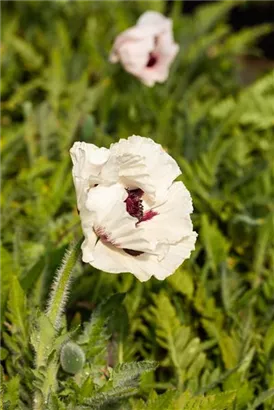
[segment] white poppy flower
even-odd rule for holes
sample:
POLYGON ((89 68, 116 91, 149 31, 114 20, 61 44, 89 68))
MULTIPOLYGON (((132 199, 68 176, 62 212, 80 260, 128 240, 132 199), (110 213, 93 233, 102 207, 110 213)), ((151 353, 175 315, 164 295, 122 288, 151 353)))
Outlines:
POLYGON ((182 182, 172 182, 181 173, 176 161, 165 152, 160 145, 147 138, 133 136, 111 145, 110 149, 100 148, 90 144, 76 142, 70 150, 73 162, 73 177, 76 191, 78 207, 85 239, 82 245, 83 261, 101 270, 113 273, 129 272, 133 274, 141 281, 145 281, 154 276, 161 280, 172 274, 181 263, 190 256, 195 244, 197 235, 193 228, 190 216, 193 210, 191 196, 182 182))
POLYGON ((157 82, 162 83, 168 78, 169 68, 179 50, 179 46, 174 42, 172 30, 172 21, 156 11, 147 11, 139 18, 135 26, 126 30, 116 38, 109 60, 113 63, 121 62, 125 70, 137 77, 146 85, 151 87, 157 82))

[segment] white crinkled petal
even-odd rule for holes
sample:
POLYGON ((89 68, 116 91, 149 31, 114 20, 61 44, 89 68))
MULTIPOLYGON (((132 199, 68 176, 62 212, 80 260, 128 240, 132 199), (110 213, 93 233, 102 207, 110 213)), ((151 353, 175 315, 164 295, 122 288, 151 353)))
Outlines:
POLYGON ((87 263, 91 263, 93 259, 93 253, 95 245, 96 245, 97 237, 92 227, 91 227, 89 231, 84 231, 85 238, 81 246, 82 252, 82 258, 83 262, 87 263))
POLYGON ((112 179, 113 183, 119 181, 127 188, 132 189, 140 188, 144 191, 153 196, 155 191, 155 188, 151 180, 147 166, 145 161, 143 157, 137 154, 127 153, 119 154, 115 155, 112 155, 106 165, 102 171, 102 178, 109 181, 112 179))
POLYGON ((157 279, 162 280, 169 276, 173 274, 178 267, 187 259, 189 258, 192 250, 194 250, 197 236, 197 232, 193 232, 190 236, 184 238, 179 242, 173 245, 170 245, 167 254, 160 262, 156 255, 143 254, 135 257, 136 268, 135 268, 137 272, 142 271, 145 276, 146 274, 148 278, 152 276, 156 277, 157 279))
POLYGON ((131 187, 141 188, 153 201, 165 200, 168 189, 176 177, 181 174, 180 168, 174 159, 164 151, 162 147, 151 139, 133 135, 126 140, 121 140, 117 143, 111 145, 110 150, 110 158, 104 168, 103 172, 108 173, 108 167, 113 172, 115 168, 119 178, 122 183, 131 187))
POLYGON ((134 274, 141 282, 146 281, 150 279, 151 275, 142 269, 139 269, 135 262, 135 257, 128 255, 126 252, 111 245, 102 243, 100 240, 96 245, 93 254, 93 260, 89 263, 96 268, 104 271, 117 274, 118 273, 128 272, 134 274))
POLYGON ((75 142, 70 150, 70 152, 73 164, 73 168, 72 173, 79 178, 88 179, 93 173, 96 177, 98 175, 102 167, 108 159, 109 155, 109 150, 105 148, 99 148, 95 145, 83 142, 75 142))
POLYGON ((110 242, 119 248, 124 248, 138 251, 151 253, 155 252, 156 246, 157 244, 155 239, 148 240, 145 236, 145 232, 144 228, 140 226, 136 226, 137 218, 131 216, 127 211, 125 201, 128 195, 127 192, 123 186, 119 184, 115 184, 108 187, 104 186, 98 186, 89 191, 87 197, 86 208, 92 213, 94 220, 94 229, 98 232, 104 233, 110 242))
POLYGON ((142 282, 149 280, 153 276, 160 280, 162 280, 174 273, 177 268, 183 263, 183 261, 190 257, 191 251, 194 250, 197 235, 194 231, 190 236, 185 238, 178 243, 170 246, 168 251, 163 259, 159 262, 157 256, 149 254, 144 254, 137 256, 133 256, 126 254, 123 250, 115 248, 114 246, 104 244, 99 241, 94 248, 93 259, 91 265, 98 269, 112 273, 118 273, 127 272, 131 273, 142 282))
POLYGON ((87 179, 85 179, 79 178, 73 175, 73 180, 75 188, 77 201, 77 207, 79 211, 83 208, 86 198, 87 192, 89 188, 89 183, 87 179))
POLYGON ((191 195, 182 182, 174 182, 168 191, 167 200, 158 206, 153 206, 153 211, 158 213, 151 219, 140 223, 144 228, 148 237, 155 238, 160 242, 171 244, 179 241, 184 237, 191 235, 193 228, 192 222, 190 216, 193 210, 191 195))
POLYGON ((92 260, 92 253, 97 240, 97 237, 95 233, 93 228, 94 222, 94 215, 84 206, 83 206, 80 211, 81 224, 83 233, 85 238, 81 246, 82 252, 82 258, 83 262, 88 263, 92 260))
POLYGON ((70 152, 73 164, 72 174, 77 196, 77 203, 79 211, 83 207, 86 199, 86 194, 92 182, 92 178, 97 179, 103 166, 106 162, 109 156, 109 150, 105 148, 98 148, 97 146, 83 142, 75 142, 73 146, 70 150, 70 152))

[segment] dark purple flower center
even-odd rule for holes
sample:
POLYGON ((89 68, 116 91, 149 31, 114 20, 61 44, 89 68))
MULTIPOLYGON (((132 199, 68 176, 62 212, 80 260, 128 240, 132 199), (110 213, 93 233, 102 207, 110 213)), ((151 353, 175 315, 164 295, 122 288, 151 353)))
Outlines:
POLYGON ((144 193, 141 189, 137 189, 131 190, 127 189, 128 195, 127 199, 125 200, 127 212, 132 216, 137 218, 138 220, 137 224, 138 223, 150 220, 151 219, 158 214, 157 213, 156 211, 150 210, 144 212, 143 207, 142 199, 141 199, 144 193))
POLYGON ((141 198, 144 192, 140 189, 135 189, 133 190, 127 190, 128 194, 128 196, 126 200, 125 200, 127 212, 132 216, 137 218, 139 222, 142 219, 143 215, 143 206, 141 198))
POLYGON ((156 62, 157 64, 158 58, 152 51, 150 54, 149 52, 149 56, 146 66, 147 68, 151 68, 151 67, 155 66, 156 62))

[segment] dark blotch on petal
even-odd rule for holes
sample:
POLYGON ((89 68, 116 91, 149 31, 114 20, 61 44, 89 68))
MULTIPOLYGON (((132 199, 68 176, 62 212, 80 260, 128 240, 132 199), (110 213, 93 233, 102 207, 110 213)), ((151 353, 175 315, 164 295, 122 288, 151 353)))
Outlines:
POLYGON ((144 252, 134 250, 130 249, 128 249, 124 248, 123 250, 128 254, 132 256, 136 256, 135 257, 140 255, 144 253, 144 252))

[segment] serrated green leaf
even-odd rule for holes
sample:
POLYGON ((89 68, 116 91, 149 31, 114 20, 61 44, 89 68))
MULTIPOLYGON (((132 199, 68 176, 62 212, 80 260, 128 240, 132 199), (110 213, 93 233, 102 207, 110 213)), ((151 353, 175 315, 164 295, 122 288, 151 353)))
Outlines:
POLYGON ((19 395, 20 381, 20 377, 17 375, 5 382, 4 387, 5 387, 4 400, 8 402, 9 402, 9 406, 10 410, 14 410, 18 408, 19 406, 19 401, 20 393, 19 395))
POLYGON ((131 387, 121 387, 121 386, 109 390, 105 392, 101 392, 96 394, 90 398, 84 400, 83 405, 83 406, 79 408, 87 409, 91 409, 98 410, 102 408, 107 405, 112 404, 120 400, 131 396, 136 394, 137 390, 131 387))
POLYGON ((10 287, 9 297, 8 302, 8 313, 6 314, 8 319, 11 323, 13 329, 13 333, 18 333, 22 337, 22 341, 25 345, 28 340, 27 305, 26 297, 16 276, 13 276, 11 280, 10 287))
POLYGON ((146 403, 142 400, 138 400, 133 401, 133 405, 132 406, 133 410, 172 410, 173 408, 173 403, 175 398, 177 394, 176 391, 168 391, 160 395, 158 395, 153 391, 149 394, 149 398, 147 402, 146 403))
POLYGON ((141 362, 124 363, 120 364, 114 368, 112 373, 113 383, 114 388, 122 386, 128 386, 135 387, 136 383, 142 374, 155 370, 158 366, 158 362, 148 361, 139 361, 141 362))
POLYGON ((189 392, 184 392, 178 399, 174 408, 175 410, 177 405, 181 410, 230 410, 232 409, 232 405, 235 399, 235 392, 227 392, 214 395, 202 396, 193 397, 189 392))

